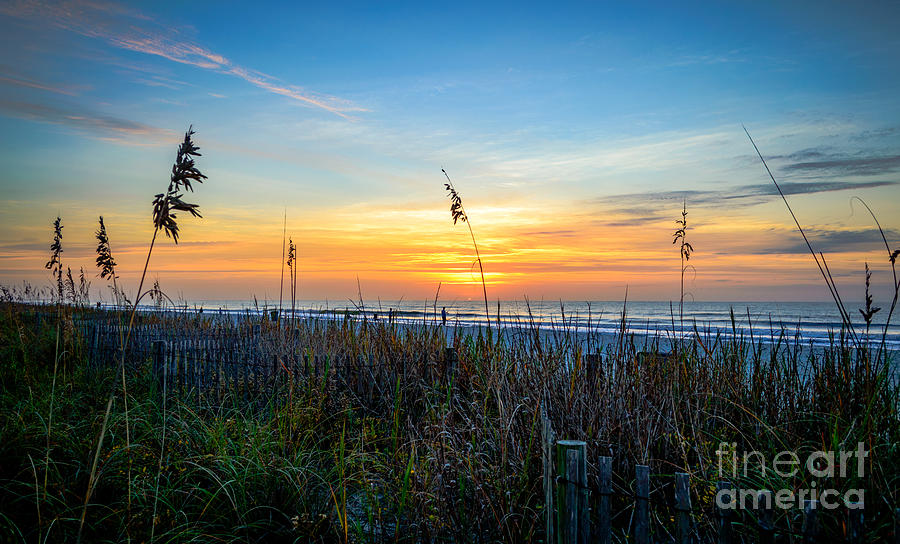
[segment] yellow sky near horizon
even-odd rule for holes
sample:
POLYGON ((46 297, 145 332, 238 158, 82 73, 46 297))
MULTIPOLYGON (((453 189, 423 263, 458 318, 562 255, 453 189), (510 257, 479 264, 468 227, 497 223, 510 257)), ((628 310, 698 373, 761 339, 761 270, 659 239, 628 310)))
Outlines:
MULTIPOLYGON (((671 216, 630 225, 614 214, 595 216, 565 201, 484 206, 476 200, 468 210, 481 252, 490 299, 521 299, 618 300, 627 292, 632 300, 678 300, 680 265, 678 248, 671 243, 680 208, 672 205, 671 216)), ((379 204, 358 204, 295 214, 288 212, 287 235, 297 243, 301 299, 343 299, 357 297, 357 278, 366 298, 418 300, 432 298, 440 284, 442 298, 480 299, 481 281, 466 224, 452 225, 446 198, 427 207, 417 204, 389 209, 379 204)), ((736 210, 727 215, 707 205, 688 208, 689 240, 696 249, 685 275, 685 291, 697 300, 821 300, 828 294, 811 259, 780 200, 754 206, 751 214, 736 210), (765 220, 766 215, 780 215, 781 219, 765 220)), ((160 235, 151 262, 149 277, 171 294, 190 300, 278 299, 284 209, 201 207, 204 219, 180 218, 182 237, 178 247, 160 235)), ((148 205, 146 219, 133 214, 108 214, 105 218, 122 283, 131 291, 135 290, 152 232, 148 205)), ((51 234, 49 217, 44 232, 23 226, 19 250, 4 250, 2 284, 25 278, 37 285, 49 285, 49 273, 43 269, 51 234)), ((100 294, 104 282, 95 277, 94 257, 96 217, 87 210, 71 206, 64 218, 63 261, 76 272, 83 266, 92 279, 95 292, 100 294)), ((826 252, 835 277, 853 299, 861 298, 863 261, 869 261, 877 280, 887 281, 887 260, 875 239, 870 243, 826 252)), ((830 201, 819 194, 796 199, 798 213, 814 207, 821 211, 830 201)), ((869 232, 863 216, 856 214, 859 224, 836 229, 853 234, 869 232)), ((193 196, 197 202, 216 186, 207 182, 193 196)), ((811 240, 816 244, 819 225, 809 225, 811 240)))

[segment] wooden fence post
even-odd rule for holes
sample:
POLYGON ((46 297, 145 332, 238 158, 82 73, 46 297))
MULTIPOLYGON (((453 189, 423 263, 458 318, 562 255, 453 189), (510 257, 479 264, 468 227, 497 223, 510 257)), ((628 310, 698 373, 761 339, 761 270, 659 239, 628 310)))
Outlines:
POLYGON ((544 512, 545 518, 545 542, 549 544, 554 541, 554 521, 553 517, 555 513, 553 502, 554 497, 552 452, 555 439, 553 435, 552 425, 547 413, 547 409, 546 405, 542 400, 541 404, 542 434, 543 484, 545 496, 544 512))
POLYGON ((675 474, 675 491, 677 523, 677 540, 678 544, 688 544, 692 541, 691 518, 691 509, 690 490, 689 475, 686 473, 679 472, 675 474))
POLYGON ((91 352, 90 357, 91 365, 95 371, 99 366, 99 351, 100 347, 99 338, 99 323, 95 320, 92 327, 91 344, 91 352))
POLYGON ((772 492, 767 490, 758 491, 757 500, 757 518, 760 544, 774 544, 774 535, 773 508, 774 508, 772 492))
POLYGON ((819 526, 818 528, 817 503, 819 501, 809 500, 805 500, 804 503, 802 528, 803 540, 804 544, 812 544, 817 541, 819 526))
POLYGON ((636 483, 635 489, 634 534, 634 539, 637 544, 649 544, 650 535, 649 520, 649 466, 645 465, 635 465, 636 483))
POLYGON ((557 511, 558 543, 563 544, 587 544, 589 537, 589 523, 587 493, 586 443, 582 441, 566 440, 558 440, 557 445, 557 465, 558 481, 564 485, 557 485, 557 511))
POLYGON ((602 362, 602 356, 598 351, 597 353, 587 354, 585 358, 586 368, 588 380, 591 387, 591 391, 594 391, 599 376, 599 372, 602 362))
POLYGON ((154 346, 153 357, 153 368, 154 374, 158 382, 162 385, 163 392, 164 396, 166 392, 168 370, 166 362, 166 341, 158 340, 153 342, 154 346))
POLYGON ((851 502, 847 504, 848 510, 848 528, 847 535, 849 544, 863 544, 865 539, 864 524, 864 507, 863 503, 855 502, 851 502))
POLYGON ((188 354, 186 344, 187 340, 183 339, 178 342, 178 365, 177 369, 178 383, 178 390, 179 394, 184 393, 188 383, 188 354))
POLYGON ((611 544, 611 507, 612 485, 612 458, 604 456, 599 458, 599 498, 598 502, 599 518, 599 532, 598 539, 601 544, 611 544))
POLYGON ((900 508, 896 508, 894 512, 894 544, 900 544, 900 508))
MULTIPOLYGON (((245 403, 248 403, 250 399, 249 393, 250 387, 250 378, 249 374, 250 370, 250 365, 252 360, 251 355, 249 352, 249 341, 244 338, 241 344, 240 361, 240 369, 243 379, 243 385, 242 398, 245 403)), ((240 381, 240 375, 238 379, 240 381)))
POLYGON ((445 383, 449 383, 454 380, 456 372, 456 368, 458 360, 458 356, 455 348, 451 347, 444 348, 445 358, 445 374, 444 379, 445 383))
POLYGON ((719 481, 717 484, 717 490, 715 500, 718 519, 718 536, 717 540, 718 544, 730 544, 732 536, 731 514, 732 514, 733 503, 735 499, 733 490, 728 481, 719 481), (719 503, 719 495, 726 491, 728 492, 729 499, 727 502, 727 507, 722 507, 719 503))

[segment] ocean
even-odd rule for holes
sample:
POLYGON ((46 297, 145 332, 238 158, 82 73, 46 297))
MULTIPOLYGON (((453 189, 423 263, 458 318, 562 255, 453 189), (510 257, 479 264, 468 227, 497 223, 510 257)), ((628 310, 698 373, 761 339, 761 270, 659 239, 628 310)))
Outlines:
MULTIPOLYGON (((638 301, 578 301, 520 300, 490 302, 491 324, 496 327, 498 319, 502 327, 511 329, 535 326, 545 331, 565 331, 611 335, 621 331, 624 308, 626 332, 641 336, 658 334, 669 338, 692 334, 696 331, 718 333, 728 336, 735 334, 766 343, 776 342, 783 334, 804 344, 827 345, 829 336, 841 333, 841 317, 833 302, 684 302, 683 319, 679 316, 678 303, 638 301)), ((442 324, 442 310, 446 309, 447 325, 469 328, 486 325, 484 300, 440 300, 436 301, 386 300, 347 301, 305 300, 297 303, 297 316, 344 314, 345 310, 368 320, 392 318, 395 322, 405 324, 442 324)), ((278 301, 200 300, 187 302, 188 307, 233 314, 268 311, 278 307, 278 301)), ((868 336, 870 342, 880 342, 889 308, 883 308, 873 319, 868 336)), ((900 348, 900 316, 894 315, 886 336, 887 346, 892 350, 900 348)), ((856 307, 849 307, 850 318, 859 336, 865 338, 866 325, 856 307)), ((284 311, 284 316, 290 311, 288 302, 284 311)))

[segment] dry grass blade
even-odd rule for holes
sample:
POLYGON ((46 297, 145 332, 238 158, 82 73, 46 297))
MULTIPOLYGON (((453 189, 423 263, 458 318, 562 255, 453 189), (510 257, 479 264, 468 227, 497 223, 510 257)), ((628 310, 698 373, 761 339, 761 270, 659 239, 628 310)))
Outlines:
POLYGON ((758 147, 746 127, 742 125, 744 130, 762 163, 768 175, 772 181, 785 204, 809 251, 812 255, 823 277, 840 314, 845 327, 856 345, 860 347, 860 343, 854 327, 847 311, 841 300, 836 285, 827 270, 827 266, 812 247, 810 242, 792 209, 784 193, 779 185, 762 155, 758 147))

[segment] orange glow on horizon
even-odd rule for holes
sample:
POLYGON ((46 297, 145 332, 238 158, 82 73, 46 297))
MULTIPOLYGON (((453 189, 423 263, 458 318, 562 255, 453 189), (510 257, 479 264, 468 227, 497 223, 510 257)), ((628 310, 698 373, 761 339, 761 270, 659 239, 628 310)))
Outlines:
MULTIPOLYGON (((554 210, 528 213, 521 208, 505 207, 512 214, 475 225, 489 298, 520 299, 524 296, 577 299, 621 299, 627 286, 631 299, 669 300, 677 298, 680 262, 677 248, 670 243, 674 224, 664 220, 638 226, 619 226, 600 223, 587 216, 564 217, 554 210)), ((288 217, 288 234, 298 246, 300 299, 357 298, 357 278, 368 296, 390 298, 431 298, 440 284, 441 297, 475 299, 482 297, 481 277, 466 226, 452 224, 445 209, 392 210, 390 222, 370 221, 366 210, 335 210, 305 217, 301 223, 288 217)), ((186 299, 248 299, 256 296, 277 299, 281 268, 281 224, 277 215, 269 214, 267 221, 233 220, 254 215, 251 211, 210 208, 202 220, 184 221, 182 242, 177 246, 161 237, 151 261, 150 277, 186 299)), ((802 242, 788 224, 714 215, 708 210, 693 211, 703 222, 689 230, 689 238, 696 249, 685 277, 685 289, 696 298, 753 298, 755 293, 792 292, 787 285, 806 285, 813 298, 819 296, 815 266, 809 255, 794 250, 785 254, 771 249, 802 242)), ((148 222, 137 217, 109 216, 107 224, 122 283, 134 289, 152 232, 148 222)), ((66 217, 65 265, 93 273, 93 216, 66 217)), ((865 250, 828 255, 837 279, 855 286, 866 259, 877 273, 886 267, 865 250)), ((44 251, 38 248, 7 257, 7 264, 38 284, 47 282, 42 270, 44 251)), ((94 277, 94 287, 99 290, 102 282, 94 277)))

